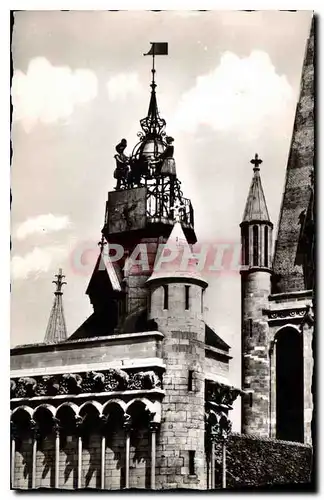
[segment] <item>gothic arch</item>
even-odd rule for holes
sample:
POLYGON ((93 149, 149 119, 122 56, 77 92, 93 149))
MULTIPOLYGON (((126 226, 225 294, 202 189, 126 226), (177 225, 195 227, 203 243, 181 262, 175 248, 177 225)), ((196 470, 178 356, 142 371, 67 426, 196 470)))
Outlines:
POLYGON ((65 402, 56 408, 56 413, 55 417, 61 409, 67 407, 71 408, 75 415, 76 416, 78 416, 80 408, 74 403, 70 402, 65 402))
POLYGON ((55 407, 54 407, 51 405, 45 403, 39 405, 34 409, 32 417, 34 419, 37 413, 38 412, 42 409, 46 410, 50 413, 52 417, 55 417, 56 411, 55 407))
POLYGON ((109 414, 110 408, 111 406, 112 408, 115 406, 119 407, 123 414, 126 410, 126 403, 123 401, 119 399, 112 399, 105 403, 102 408, 102 413, 105 414, 109 414))
POLYGON ((79 411, 79 415, 81 415, 82 410, 86 408, 87 406, 90 407, 94 408, 97 411, 99 418, 102 414, 102 410, 103 408, 101 404, 96 401, 92 400, 91 401, 87 401, 80 406, 79 411))
POLYGON ((126 406, 125 411, 127 414, 131 410, 134 405, 142 406, 144 411, 148 411, 153 414, 154 414, 153 419, 154 422, 160 422, 161 418, 161 406, 159 402, 153 402, 146 398, 135 398, 128 402, 126 406))
POLYGON ((30 420, 33 416, 33 409, 28 406, 24 405, 20 406, 19 406, 13 410, 11 416, 11 420, 17 414, 15 413, 22 411, 28 414, 30 418, 30 420))
POLYGON ((292 325, 285 325, 277 331, 274 338, 275 344, 275 383, 276 417, 276 438, 282 440, 304 442, 304 379, 303 346, 303 337, 299 329, 292 325))

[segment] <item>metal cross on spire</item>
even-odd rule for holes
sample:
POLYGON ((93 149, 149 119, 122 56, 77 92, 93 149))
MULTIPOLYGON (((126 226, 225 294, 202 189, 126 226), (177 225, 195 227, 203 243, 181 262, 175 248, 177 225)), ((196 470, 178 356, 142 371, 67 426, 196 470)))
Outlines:
POLYGON ((253 159, 249 162, 254 165, 253 171, 255 172, 260 170, 259 166, 263 161, 260 159, 259 158, 257 153, 256 152, 254 159, 253 159))
POLYGON ((65 278, 65 275, 62 274, 62 270, 60 267, 58 274, 54 276, 58 279, 51 282, 57 285, 56 286, 55 295, 62 295, 62 286, 65 284, 67 284, 67 282, 63 281, 63 278, 65 278))
POLYGON ((105 238, 103 234, 102 235, 101 241, 98 242, 98 246, 100 247, 100 251, 102 252, 105 245, 107 245, 107 240, 106 242, 105 238))

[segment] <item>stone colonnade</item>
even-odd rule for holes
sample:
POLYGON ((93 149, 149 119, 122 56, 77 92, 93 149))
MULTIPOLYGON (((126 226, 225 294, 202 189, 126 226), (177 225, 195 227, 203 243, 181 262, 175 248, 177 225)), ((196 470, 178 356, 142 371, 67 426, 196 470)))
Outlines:
POLYGON ((16 407, 11 413, 11 483, 13 488, 15 487, 16 459, 16 446, 18 441, 26 438, 31 439, 31 488, 36 488, 36 471, 37 465, 36 461, 38 442, 47 435, 54 435, 54 488, 59 488, 60 475, 59 458, 61 440, 66 439, 66 435, 73 434, 77 440, 77 475, 76 488, 82 488, 82 460, 83 446, 89 427, 100 435, 101 442, 100 449, 100 489, 106 489, 105 472, 106 440, 113 421, 117 422, 124 430, 124 457, 125 469, 124 486, 127 490, 130 486, 130 457, 131 431, 136 431, 137 425, 143 425, 149 430, 150 456, 150 488, 155 490, 156 446, 156 434, 159 428, 161 417, 161 409, 160 402, 152 402, 145 398, 132 400, 127 403, 121 400, 111 400, 103 405, 95 401, 89 401, 79 406, 70 402, 65 402, 56 408, 48 404, 41 404, 34 409, 25 405, 16 407), (69 413, 69 419, 66 418, 69 413))

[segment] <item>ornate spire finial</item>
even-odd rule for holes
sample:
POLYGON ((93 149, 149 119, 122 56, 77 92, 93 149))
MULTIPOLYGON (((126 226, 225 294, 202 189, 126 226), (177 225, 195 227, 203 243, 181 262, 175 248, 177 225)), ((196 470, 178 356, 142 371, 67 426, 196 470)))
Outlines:
POLYGON ((151 48, 149 52, 143 55, 152 55, 152 81, 150 85, 152 90, 151 93, 151 97, 147 117, 141 120, 140 119, 140 124, 145 134, 146 135, 159 136, 163 130, 166 124, 165 120, 160 117, 157 104, 156 98, 155 87, 156 89, 155 76, 156 71, 155 68, 155 56, 160 55, 168 55, 168 43, 162 42, 151 42, 151 48))
POLYGON ((260 159, 259 158, 257 153, 256 152, 254 159, 253 159, 249 162, 254 165, 253 171, 256 172, 260 170, 259 166, 263 161, 260 159))
POLYGON ((61 295, 63 294, 62 290, 62 286, 65 284, 67 284, 67 282, 62 281, 64 277, 66 276, 62 274, 62 270, 60 267, 58 274, 54 276, 58 279, 57 280, 53 280, 52 283, 56 284, 56 289, 54 293, 56 295, 61 295))

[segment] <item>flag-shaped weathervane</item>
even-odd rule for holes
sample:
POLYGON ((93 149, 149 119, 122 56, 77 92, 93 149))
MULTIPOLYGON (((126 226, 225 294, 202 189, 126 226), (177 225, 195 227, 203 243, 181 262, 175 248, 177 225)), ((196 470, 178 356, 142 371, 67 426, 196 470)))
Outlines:
POLYGON ((152 55, 153 57, 156 55, 168 55, 168 43, 166 42, 149 42, 151 43, 151 47, 148 53, 144 54, 145 56, 148 55, 152 55))

